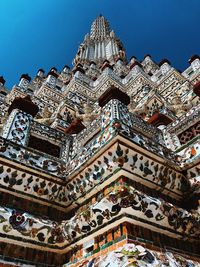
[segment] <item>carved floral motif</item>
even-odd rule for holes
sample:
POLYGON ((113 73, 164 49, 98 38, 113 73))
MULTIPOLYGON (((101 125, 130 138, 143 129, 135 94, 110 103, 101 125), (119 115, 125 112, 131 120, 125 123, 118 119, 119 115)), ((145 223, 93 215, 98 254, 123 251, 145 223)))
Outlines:
POLYGON ((198 213, 190 213, 167 202, 150 197, 126 185, 116 186, 112 192, 90 207, 87 213, 78 213, 68 221, 63 221, 59 223, 34 217, 26 213, 22 213, 17 211, 2 207, 0 210, 0 224, 1 232, 8 234, 11 239, 12 235, 20 237, 26 237, 27 242, 36 241, 38 245, 53 244, 60 246, 72 243, 78 238, 82 237, 98 227, 103 227, 104 224, 124 214, 129 217, 138 218, 148 225, 155 224, 159 225, 166 230, 172 230, 183 236, 190 238, 200 238, 200 218, 198 213))

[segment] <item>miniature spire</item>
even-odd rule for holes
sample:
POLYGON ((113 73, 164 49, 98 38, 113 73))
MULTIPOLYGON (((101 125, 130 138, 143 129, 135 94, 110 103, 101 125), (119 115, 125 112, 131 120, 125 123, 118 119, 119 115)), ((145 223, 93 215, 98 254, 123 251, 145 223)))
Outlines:
POLYGON ((102 40, 109 36, 109 35, 111 31, 109 24, 109 22, 101 15, 96 18, 96 19, 92 24, 90 34, 90 38, 93 40, 102 40))
POLYGON ((109 60, 111 64, 115 63, 119 57, 123 60, 121 61, 126 61, 125 50, 120 40, 116 36, 114 32, 110 27, 108 21, 101 15, 99 15, 92 24, 90 34, 86 34, 84 40, 80 45, 78 51, 74 60, 74 64, 76 65, 80 64, 84 66, 88 67, 92 61, 100 67, 105 60, 109 60))

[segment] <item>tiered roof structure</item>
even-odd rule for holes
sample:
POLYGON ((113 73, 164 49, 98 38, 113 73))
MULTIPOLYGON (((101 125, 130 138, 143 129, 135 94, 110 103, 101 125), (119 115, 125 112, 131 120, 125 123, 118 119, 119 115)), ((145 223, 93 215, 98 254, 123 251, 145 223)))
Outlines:
POLYGON ((108 21, 101 14, 92 24, 90 34, 86 35, 75 56, 73 70, 66 65, 60 73, 54 67, 46 74, 41 68, 32 81, 28 74, 23 74, 18 85, 14 85, 10 92, 5 87, 5 80, 0 76, 1 133, 0 140, 0 266, 69 266, 73 267, 140 266, 200 266, 199 248, 200 226, 200 144, 199 140, 200 110, 200 58, 197 54, 190 58, 188 68, 182 72, 177 71, 166 58, 158 64, 147 54, 141 62, 134 56, 128 63, 123 45, 110 28, 108 21))

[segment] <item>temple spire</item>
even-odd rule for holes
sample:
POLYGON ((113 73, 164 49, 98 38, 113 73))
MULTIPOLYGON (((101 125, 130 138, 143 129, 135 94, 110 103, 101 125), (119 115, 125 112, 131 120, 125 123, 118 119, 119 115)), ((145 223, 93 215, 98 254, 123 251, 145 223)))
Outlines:
POLYGON ((98 16, 92 24, 90 34, 90 38, 93 40, 102 40, 107 38, 105 37, 108 37, 111 31, 109 24, 109 22, 101 15, 99 16, 98 16))
POLYGON ((84 40, 80 45, 78 51, 74 60, 74 65, 83 64, 81 65, 88 67, 92 61, 93 62, 98 65, 102 65, 102 64, 106 59, 111 63, 115 63, 119 57, 122 61, 126 61, 125 50, 120 40, 116 36, 113 30, 110 28, 109 23, 104 16, 100 15, 94 20, 91 26, 90 34, 86 34, 84 40))

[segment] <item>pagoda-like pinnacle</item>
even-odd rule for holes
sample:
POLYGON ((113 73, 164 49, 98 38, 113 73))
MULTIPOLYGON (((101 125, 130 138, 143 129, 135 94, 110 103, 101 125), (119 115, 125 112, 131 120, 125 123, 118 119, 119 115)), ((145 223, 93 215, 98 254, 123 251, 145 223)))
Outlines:
POLYGON ((101 66, 104 61, 107 60, 112 64, 119 58, 125 61, 126 60, 124 47, 119 39, 118 39, 113 30, 110 29, 109 23, 104 16, 100 15, 93 22, 91 27, 90 34, 86 34, 84 40, 80 45, 78 51, 74 60, 74 65, 82 64, 82 66, 86 65, 90 65, 90 62, 94 62, 98 65, 101 66))
POLYGON ((94 40, 102 40, 106 38, 110 34, 111 30, 109 24, 109 23, 105 18, 105 17, 100 14, 95 20, 92 24, 90 34, 90 38, 94 40))

